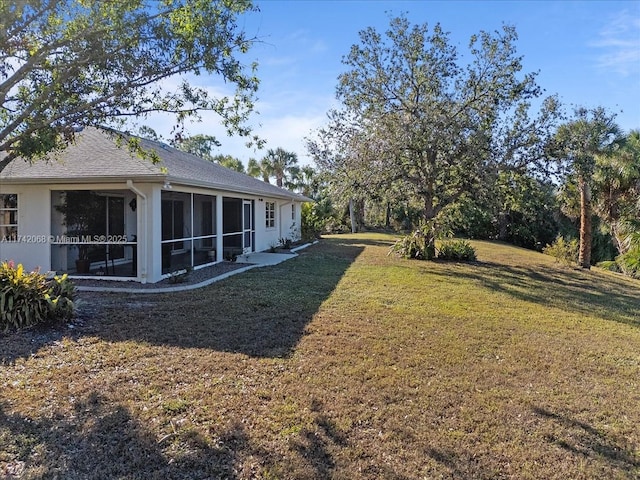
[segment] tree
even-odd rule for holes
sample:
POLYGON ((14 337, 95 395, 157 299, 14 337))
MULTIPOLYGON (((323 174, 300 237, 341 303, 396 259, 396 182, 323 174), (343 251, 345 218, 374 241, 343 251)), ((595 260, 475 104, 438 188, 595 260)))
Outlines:
POLYGON ((309 165, 305 165, 299 168, 297 176, 295 180, 295 190, 299 191, 303 195, 309 198, 317 198, 321 186, 322 180, 313 167, 309 165))
POLYGON ((609 152, 596 156, 593 179, 594 183, 594 210, 609 226, 611 235, 620 254, 626 253, 630 248, 630 235, 633 230, 634 221, 640 219, 640 130, 634 130, 624 137, 618 148, 611 148, 609 152))
POLYGON ((270 149, 262 160, 263 170, 265 172, 269 172, 271 176, 275 176, 276 180, 276 185, 282 189, 284 186, 285 180, 288 180, 291 176, 292 169, 296 169, 298 161, 297 156, 294 152, 288 152, 279 146, 277 149, 270 149))
POLYGON ((306 147, 317 166, 322 177, 327 179, 329 186, 328 191, 335 199, 344 204, 348 204, 348 208, 352 233, 356 232, 363 227, 363 215, 364 201, 374 192, 379 191, 380 181, 378 171, 370 167, 369 163, 378 157, 366 149, 374 144, 374 139, 370 137, 371 143, 365 137, 366 133, 358 124, 357 120, 350 112, 343 110, 333 110, 328 113, 329 122, 327 126, 316 131, 314 135, 306 139, 306 147))
POLYGON ((163 137, 157 133, 154 129, 146 125, 143 125, 138 128, 137 134, 141 137, 149 140, 161 142, 163 137))
POLYGON ((213 155, 213 149, 222 146, 214 136, 208 135, 199 134, 189 137, 180 137, 171 143, 180 150, 190 153, 204 159, 221 165, 227 168, 243 173, 245 170, 242 161, 230 155, 222 155, 224 154, 213 155))
POLYGON ((255 158, 250 158, 248 162, 247 169, 247 174, 255 178, 262 178, 263 182, 269 183, 270 176, 272 175, 273 171, 271 166, 267 160, 263 159, 259 162, 255 158))
POLYGON ((212 153, 214 148, 222 146, 221 144, 214 136, 201 134, 197 134, 189 137, 179 137, 171 142, 174 147, 204 159, 211 161, 215 161, 214 157, 212 153))
POLYGON ((469 45, 472 60, 464 65, 438 23, 430 32, 427 25, 410 26, 405 17, 392 19, 385 38, 371 27, 360 33, 360 45, 353 45, 343 62, 349 69, 339 77, 337 95, 355 122, 360 145, 352 150, 368 156, 360 161, 367 175, 380 178, 378 196, 392 187, 421 202, 423 222, 434 225, 441 210, 467 193, 483 188, 484 183, 495 181, 499 169, 524 171, 543 161, 542 150, 538 147, 550 133, 556 117, 557 101, 552 97, 545 101, 539 115, 532 120, 529 116, 530 101, 542 95, 533 73, 519 77, 523 62, 515 53, 516 31, 508 26, 493 34, 485 32, 472 36, 469 45))
POLYGON ((562 164, 567 174, 575 176, 580 200, 580 234, 579 263, 582 268, 589 269, 591 265, 592 227, 592 192, 593 178, 596 168, 596 158, 601 155, 605 155, 620 147, 621 135, 620 129, 614 120, 616 116, 609 113, 601 107, 593 109, 575 108, 574 117, 559 127, 551 148, 562 164))
POLYGON ((79 125, 120 126, 130 117, 142 119, 151 112, 161 111, 176 114, 176 132, 188 117, 198 119, 198 111, 209 110, 216 112, 229 133, 251 134, 245 122, 252 107, 258 80, 254 75, 255 64, 249 73, 237 57, 247 51, 252 42, 237 26, 237 16, 254 8, 250 0, 167 0, 152 3, 128 0, 93 1, 73 0, 23 0, 0 2, 0 156, 0 171, 13 159, 19 156, 32 162, 52 151, 63 149, 72 141, 79 125), (190 85, 186 74, 198 75, 205 72, 216 75, 237 88, 234 97, 213 97, 203 88, 190 85), (181 82, 177 87, 161 81, 174 77, 181 82))
POLYGON ((244 165, 241 160, 230 155, 216 155, 212 160, 218 163, 223 166, 230 169, 241 173, 245 173, 244 165))
POLYGON ((250 158, 247 165, 247 174, 255 178, 257 178, 261 176, 260 166, 258 162, 255 158, 250 158))

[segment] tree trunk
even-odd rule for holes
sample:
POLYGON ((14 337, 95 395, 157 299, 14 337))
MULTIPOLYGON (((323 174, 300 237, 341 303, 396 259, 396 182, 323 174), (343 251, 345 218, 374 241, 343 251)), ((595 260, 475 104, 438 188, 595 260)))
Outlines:
POLYGON ((357 233, 357 222, 356 218, 355 205, 353 199, 349 199, 349 212, 351 225, 351 229, 352 233, 357 233))
POLYGON ((499 230, 498 239, 502 241, 507 241, 508 237, 508 222, 509 224, 508 214, 505 212, 500 212, 498 215, 498 220, 499 230))
POLYGON ((629 245, 625 242, 623 233, 621 231, 621 222, 618 220, 616 220, 611 223, 611 235, 614 240, 614 243, 619 254, 621 255, 625 253, 629 250, 629 245))
POLYGON ((430 195, 424 197, 424 210, 423 215, 424 221, 423 232, 425 235, 425 260, 433 260, 436 255, 435 243, 436 237, 436 232, 434 220, 436 213, 434 207, 434 202, 433 197, 430 195))
POLYGON ((356 211, 357 231, 365 231, 365 203, 364 199, 359 199, 356 204, 356 211))
POLYGON ((391 202, 388 201, 386 204, 385 221, 385 228, 389 229, 391 226, 391 202))
POLYGON ((582 268, 590 269, 591 263, 592 231, 592 217, 591 194, 591 190, 589 185, 584 178, 579 178, 580 204, 580 234, 579 263, 582 268))

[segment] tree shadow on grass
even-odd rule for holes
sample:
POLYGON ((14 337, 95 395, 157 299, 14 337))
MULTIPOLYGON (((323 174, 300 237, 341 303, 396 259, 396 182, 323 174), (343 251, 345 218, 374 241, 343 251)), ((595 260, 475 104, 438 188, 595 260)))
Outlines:
POLYGON ((98 394, 92 393, 86 399, 75 404, 74 409, 66 415, 53 414, 51 418, 30 419, 16 414, 7 414, 0 404, 0 438, 4 447, 0 452, 0 478, 26 478, 103 479, 120 478, 161 479, 236 478, 238 457, 247 451, 255 454, 242 427, 235 426, 212 445, 195 431, 187 429, 178 430, 173 434, 158 438, 150 432, 122 405, 111 405, 98 394))
MULTIPOLYGON (((495 467, 491 468, 483 464, 483 460, 469 451, 458 452, 451 449, 440 447, 430 447, 425 450, 425 455, 446 469, 451 478, 458 479, 465 479, 488 480, 503 477, 502 473, 495 467)), ((440 470, 437 477, 444 478, 440 470)))
POLYGON ((547 441, 578 457, 587 458, 606 463, 608 467, 624 472, 640 474, 640 457, 634 450, 634 446, 625 443, 624 438, 616 439, 588 424, 565 415, 556 413, 541 407, 533 407, 533 412, 540 417, 551 422, 554 432, 544 435, 547 441))
MULTIPOLYGON (((300 433, 290 440, 292 448, 298 455, 300 463, 299 471, 284 476, 284 478, 302 478, 327 479, 336 477, 345 479, 345 474, 341 472, 343 465, 336 461, 337 454, 343 450, 351 447, 351 441, 348 430, 344 430, 331 418, 331 414, 326 414, 326 406, 316 399, 312 399, 310 409, 313 419, 312 425, 303 428, 300 433)), ((379 478, 391 480, 408 480, 408 477, 398 474, 391 466, 379 461, 370 460, 362 464, 362 478, 379 478)))
POLYGON ((330 239, 300 252, 298 257, 278 265, 254 269, 203 288, 184 292, 143 296, 134 294, 82 292, 79 297, 86 310, 80 312, 83 321, 73 329, 63 328, 19 333, 0 338, 0 364, 12 364, 16 358, 27 357, 43 346, 59 340, 64 336, 76 339, 83 336, 97 336, 111 342, 134 340, 156 345, 211 349, 225 352, 242 353, 255 357, 286 357, 291 353, 304 333, 306 327, 322 304, 331 294, 346 271, 365 247, 330 239))
POLYGON ((187 292, 163 295, 153 299, 130 296, 126 298, 129 308, 125 311, 117 304, 106 308, 105 323, 99 335, 109 341, 136 340, 150 343, 191 348, 206 348, 225 352, 242 353, 255 357, 286 357, 291 353, 303 335, 306 327, 322 304, 330 295, 348 268, 364 248, 326 243, 311 248, 296 258, 275 266, 254 269, 205 288, 187 292))
POLYGON ((428 274, 438 274, 445 275, 449 278, 464 278, 473 280, 490 290, 507 294, 519 300, 540 304, 586 315, 597 315, 604 319, 640 327, 640 288, 635 288, 629 281, 593 271, 574 270, 557 266, 540 265, 539 269, 528 267, 518 267, 490 262, 479 262, 472 264, 445 264, 440 272, 429 270, 428 274))

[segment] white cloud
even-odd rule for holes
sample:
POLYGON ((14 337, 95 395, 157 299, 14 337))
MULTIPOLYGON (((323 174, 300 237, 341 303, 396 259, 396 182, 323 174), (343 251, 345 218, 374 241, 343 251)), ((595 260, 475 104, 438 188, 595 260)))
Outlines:
POLYGON ((611 19, 607 25, 600 31, 598 37, 591 45, 604 51, 598 58, 598 67, 608 70, 612 70, 621 75, 626 76, 632 75, 640 73, 640 19, 634 14, 626 10, 619 13, 611 19))
MULTIPOLYGON (((205 134, 215 136, 222 144, 213 154, 234 155, 246 164, 250 158, 262 159, 268 149, 280 147, 296 153, 301 164, 312 164, 307 154, 304 139, 313 131, 326 123, 326 112, 336 105, 332 89, 323 89, 315 84, 314 79, 300 78, 305 72, 298 55, 288 53, 283 55, 269 55, 259 62, 267 67, 263 76, 259 70, 258 75, 263 81, 257 94, 258 99, 255 105, 256 113, 252 114, 249 124, 253 129, 253 133, 267 142, 263 150, 257 150, 246 146, 248 139, 241 137, 228 137, 218 115, 212 112, 200 112, 201 122, 187 123, 185 127, 185 135, 205 134)), ((203 88, 216 97, 233 96, 232 86, 225 84, 217 77, 188 75, 187 79, 191 85, 203 88)), ((138 125, 145 125, 152 128, 163 138, 168 141, 174 136, 172 130, 175 124, 175 116, 156 112, 143 121, 138 121, 138 125)), ((322 41, 312 42, 307 39, 307 31, 300 30, 287 36, 315 52, 323 52, 327 46, 322 41)), ((179 88, 182 79, 172 78, 165 81, 162 86, 169 91, 179 88)))
POLYGON ((303 164, 307 164, 311 163, 306 151, 305 142, 304 138, 309 136, 311 132, 324 124, 326 120, 324 112, 309 116, 291 115, 287 115, 283 117, 271 119, 255 132, 267 140, 266 149, 275 148, 280 147, 288 151, 295 152, 298 156, 299 162, 303 164))
MULTIPOLYGON (((304 139, 309 136, 311 132, 325 124, 326 120, 326 113, 331 106, 330 102, 323 106, 319 103, 316 109, 312 109, 302 112, 283 113, 281 110, 273 112, 267 117, 256 115, 252 118, 253 133, 266 141, 265 147, 261 150, 246 146, 247 138, 237 136, 228 137, 224 129, 220 124, 220 118, 213 112, 201 112, 202 122, 186 124, 186 135, 204 134, 213 135, 223 144, 213 154, 220 154, 231 155, 241 160, 246 164, 250 158, 261 159, 268 149, 279 147, 296 153, 301 164, 311 164, 307 154, 304 139)), ((152 128, 165 139, 171 139, 171 131, 174 124, 174 119, 172 115, 159 113, 151 116, 143 123, 152 128)))

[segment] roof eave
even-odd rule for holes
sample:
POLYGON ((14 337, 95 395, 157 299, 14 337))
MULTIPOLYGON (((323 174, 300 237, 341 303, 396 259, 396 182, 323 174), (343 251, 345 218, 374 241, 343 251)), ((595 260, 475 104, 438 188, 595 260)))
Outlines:
POLYGON ((213 182, 187 180, 179 177, 173 177, 169 175, 164 179, 177 185, 182 185, 188 187, 198 187, 212 189, 234 193, 251 195, 261 197, 275 198, 303 202, 313 202, 313 200, 292 192, 284 191, 282 193, 276 192, 266 192, 255 189, 229 186, 228 184, 220 184, 213 182))
POLYGON ((134 175, 128 176, 111 176, 89 177, 32 177, 28 178, 24 177, 20 177, 0 178, 0 184, 81 184, 110 183, 121 183, 130 180, 142 183, 146 183, 163 182, 167 176, 163 174, 152 175, 138 176, 134 175))

